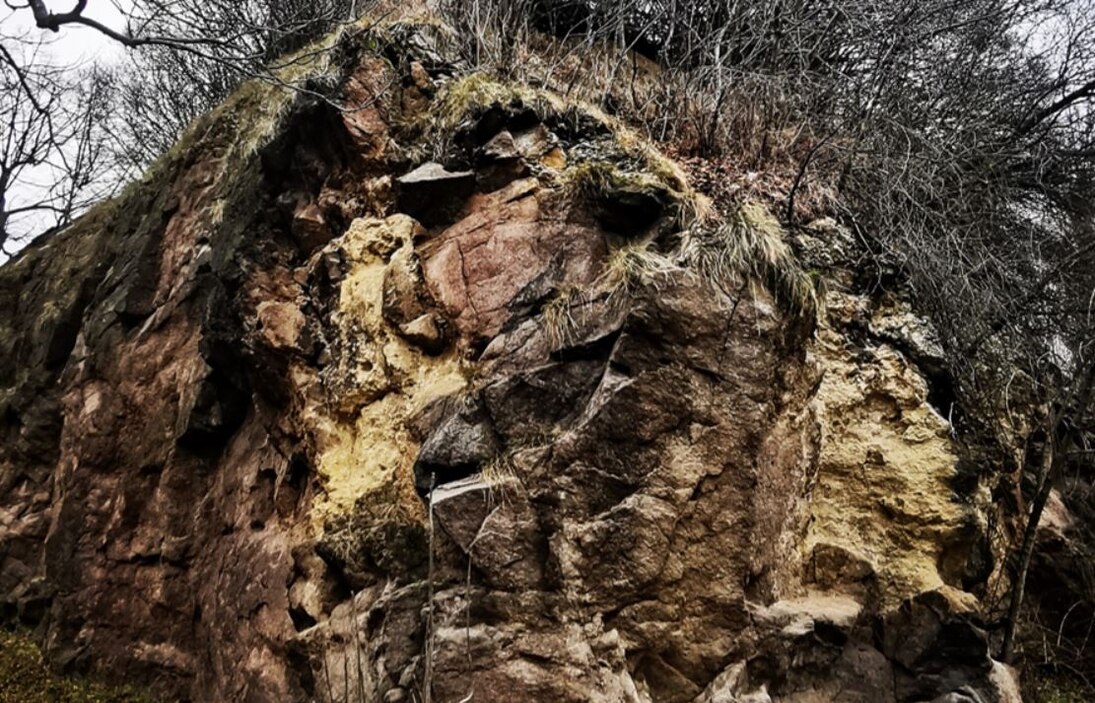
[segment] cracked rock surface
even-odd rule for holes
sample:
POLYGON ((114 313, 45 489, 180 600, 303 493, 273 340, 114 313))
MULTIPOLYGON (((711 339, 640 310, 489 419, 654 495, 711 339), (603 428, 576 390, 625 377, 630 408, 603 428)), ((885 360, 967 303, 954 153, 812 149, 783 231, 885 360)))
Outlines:
MULTIPOLYGON (((815 334, 803 330, 760 285, 720 285, 682 266, 612 275, 620 250, 637 242, 669 248, 680 223, 667 198, 688 196, 680 181, 607 203, 572 186, 595 141, 619 126, 590 112, 591 135, 576 135, 543 106, 515 97, 470 107, 456 126, 440 121, 452 150, 432 165, 420 148, 435 104, 460 86, 425 27, 395 25, 406 62, 389 53, 349 52, 342 81, 347 94, 384 96, 345 114, 265 86, 243 89, 121 201, 101 206, 70 228, 40 240, 0 270, 0 599, 5 617, 31 628, 57 667, 138 682, 166 701, 420 701, 428 686, 435 701, 722 703, 733 701, 1018 701, 1009 670, 992 661, 973 586, 984 519, 975 496, 955 494, 956 450, 913 351, 931 347, 911 312, 849 290, 829 294, 815 334)), ((619 145, 596 158, 633 168, 642 160, 619 145)))

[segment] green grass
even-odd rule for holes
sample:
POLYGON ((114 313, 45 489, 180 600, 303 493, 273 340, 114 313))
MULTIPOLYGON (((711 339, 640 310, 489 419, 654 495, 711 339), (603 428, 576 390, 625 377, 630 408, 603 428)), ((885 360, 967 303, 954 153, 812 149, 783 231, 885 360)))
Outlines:
POLYGON ((49 670, 37 645, 25 634, 0 629, 0 703, 150 703, 153 699, 129 687, 112 687, 97 683, 56 675, 49 670))

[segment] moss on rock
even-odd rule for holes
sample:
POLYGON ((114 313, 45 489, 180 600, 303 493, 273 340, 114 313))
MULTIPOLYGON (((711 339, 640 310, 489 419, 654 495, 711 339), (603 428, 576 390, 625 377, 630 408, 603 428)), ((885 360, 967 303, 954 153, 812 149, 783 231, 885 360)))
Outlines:
POLYGON ((129 687, 117 687, 70 677, 59 676, 50 671, 44 662, 41 652, 28 635, 0 630, 0 703, 151 703, 152 699, 146 695, 129 687))

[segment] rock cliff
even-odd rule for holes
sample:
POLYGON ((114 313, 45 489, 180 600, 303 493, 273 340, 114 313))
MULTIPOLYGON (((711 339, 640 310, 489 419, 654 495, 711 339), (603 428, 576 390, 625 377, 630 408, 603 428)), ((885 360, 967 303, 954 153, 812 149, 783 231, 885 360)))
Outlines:
POLYGON ((444 31, 431 24, 395 23, 344 38, 328 63, 309 65, 310 80, 336 82, 355 107, 346 111, 270 85, 250 84, 198 124, 142 181, 63 231, 41 238, 0 270, 0 598, 6 617, 32 629, 56 667, 143 684, 159 699, 195 701, 603 701, 724 703, 731 701, 1018 701, 1011 671, 991 659, 976 587, 993 568, 984 544, 988 497, 975 481, 959 481, 959 450, 925 380, 931 333, 903 304, 856 287, 847 233, 824 221, 791 236, 757 203, 726 214, 692 190, 680 169, 609 116, 550 94, 466 74, 446 56, 444 31))

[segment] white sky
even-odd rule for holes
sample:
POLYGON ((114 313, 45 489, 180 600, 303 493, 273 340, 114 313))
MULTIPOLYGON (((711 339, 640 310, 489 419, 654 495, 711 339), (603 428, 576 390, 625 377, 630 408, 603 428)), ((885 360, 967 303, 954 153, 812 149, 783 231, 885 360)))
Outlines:
MULTIPOLYGON (((29 41, 43 40, 46 44, 34 60, 58 66, 71 67, 86 66, 95 63, 116 63, 125 60, 127 49, 92 28, 76 25, 65 25, 56 33, 36 28, 30 8, 12 9, 5 4, 0 4, 0 39, 17 57, 20 38, 29 41)), ((116 3, 111 0, 89 0, 83 16, 96 20, 113 29, 125 30, 124 10, 132 6, 131 0, 126 0, 116 3)), ((53 176, 48 168, 39 168, 7 194, 10 207, 19 202, 33 201, 38 191, 47 187, 53 176)), ((46 214, 23 218, 16 226, 16 233, 28 232, 30 236, 24 236, 18 241, 8 241, 4 247, 11 251, 19 249, 53 223, 46 214)), ((47 0, 47 6, 58 12, 69 11, 74 0, 47 0)), ((0 251, 0 264, 8 257, 0 251)))
MULTIPOLYGON (((125 49, 92 28, 76 25, 65 25, 56 33, 36 28, 29 8, 10 9, 4 4, 0 9, 0 34, 5 37, 24 36, 30 38, 45 37, 49 42, 49 52, 53 60, 59 64, 70 65, 107 58, 119 58, 124 55, 125 49)), ((111 0, 89 0, 83 15, 114 29, 122 30, 125 26, 125 20, 121 8, 129 9, 133 2, 116 3, 111 0)), ((47 6, 59 13, 71 9, 72 1, 47 0, 47 6)))

